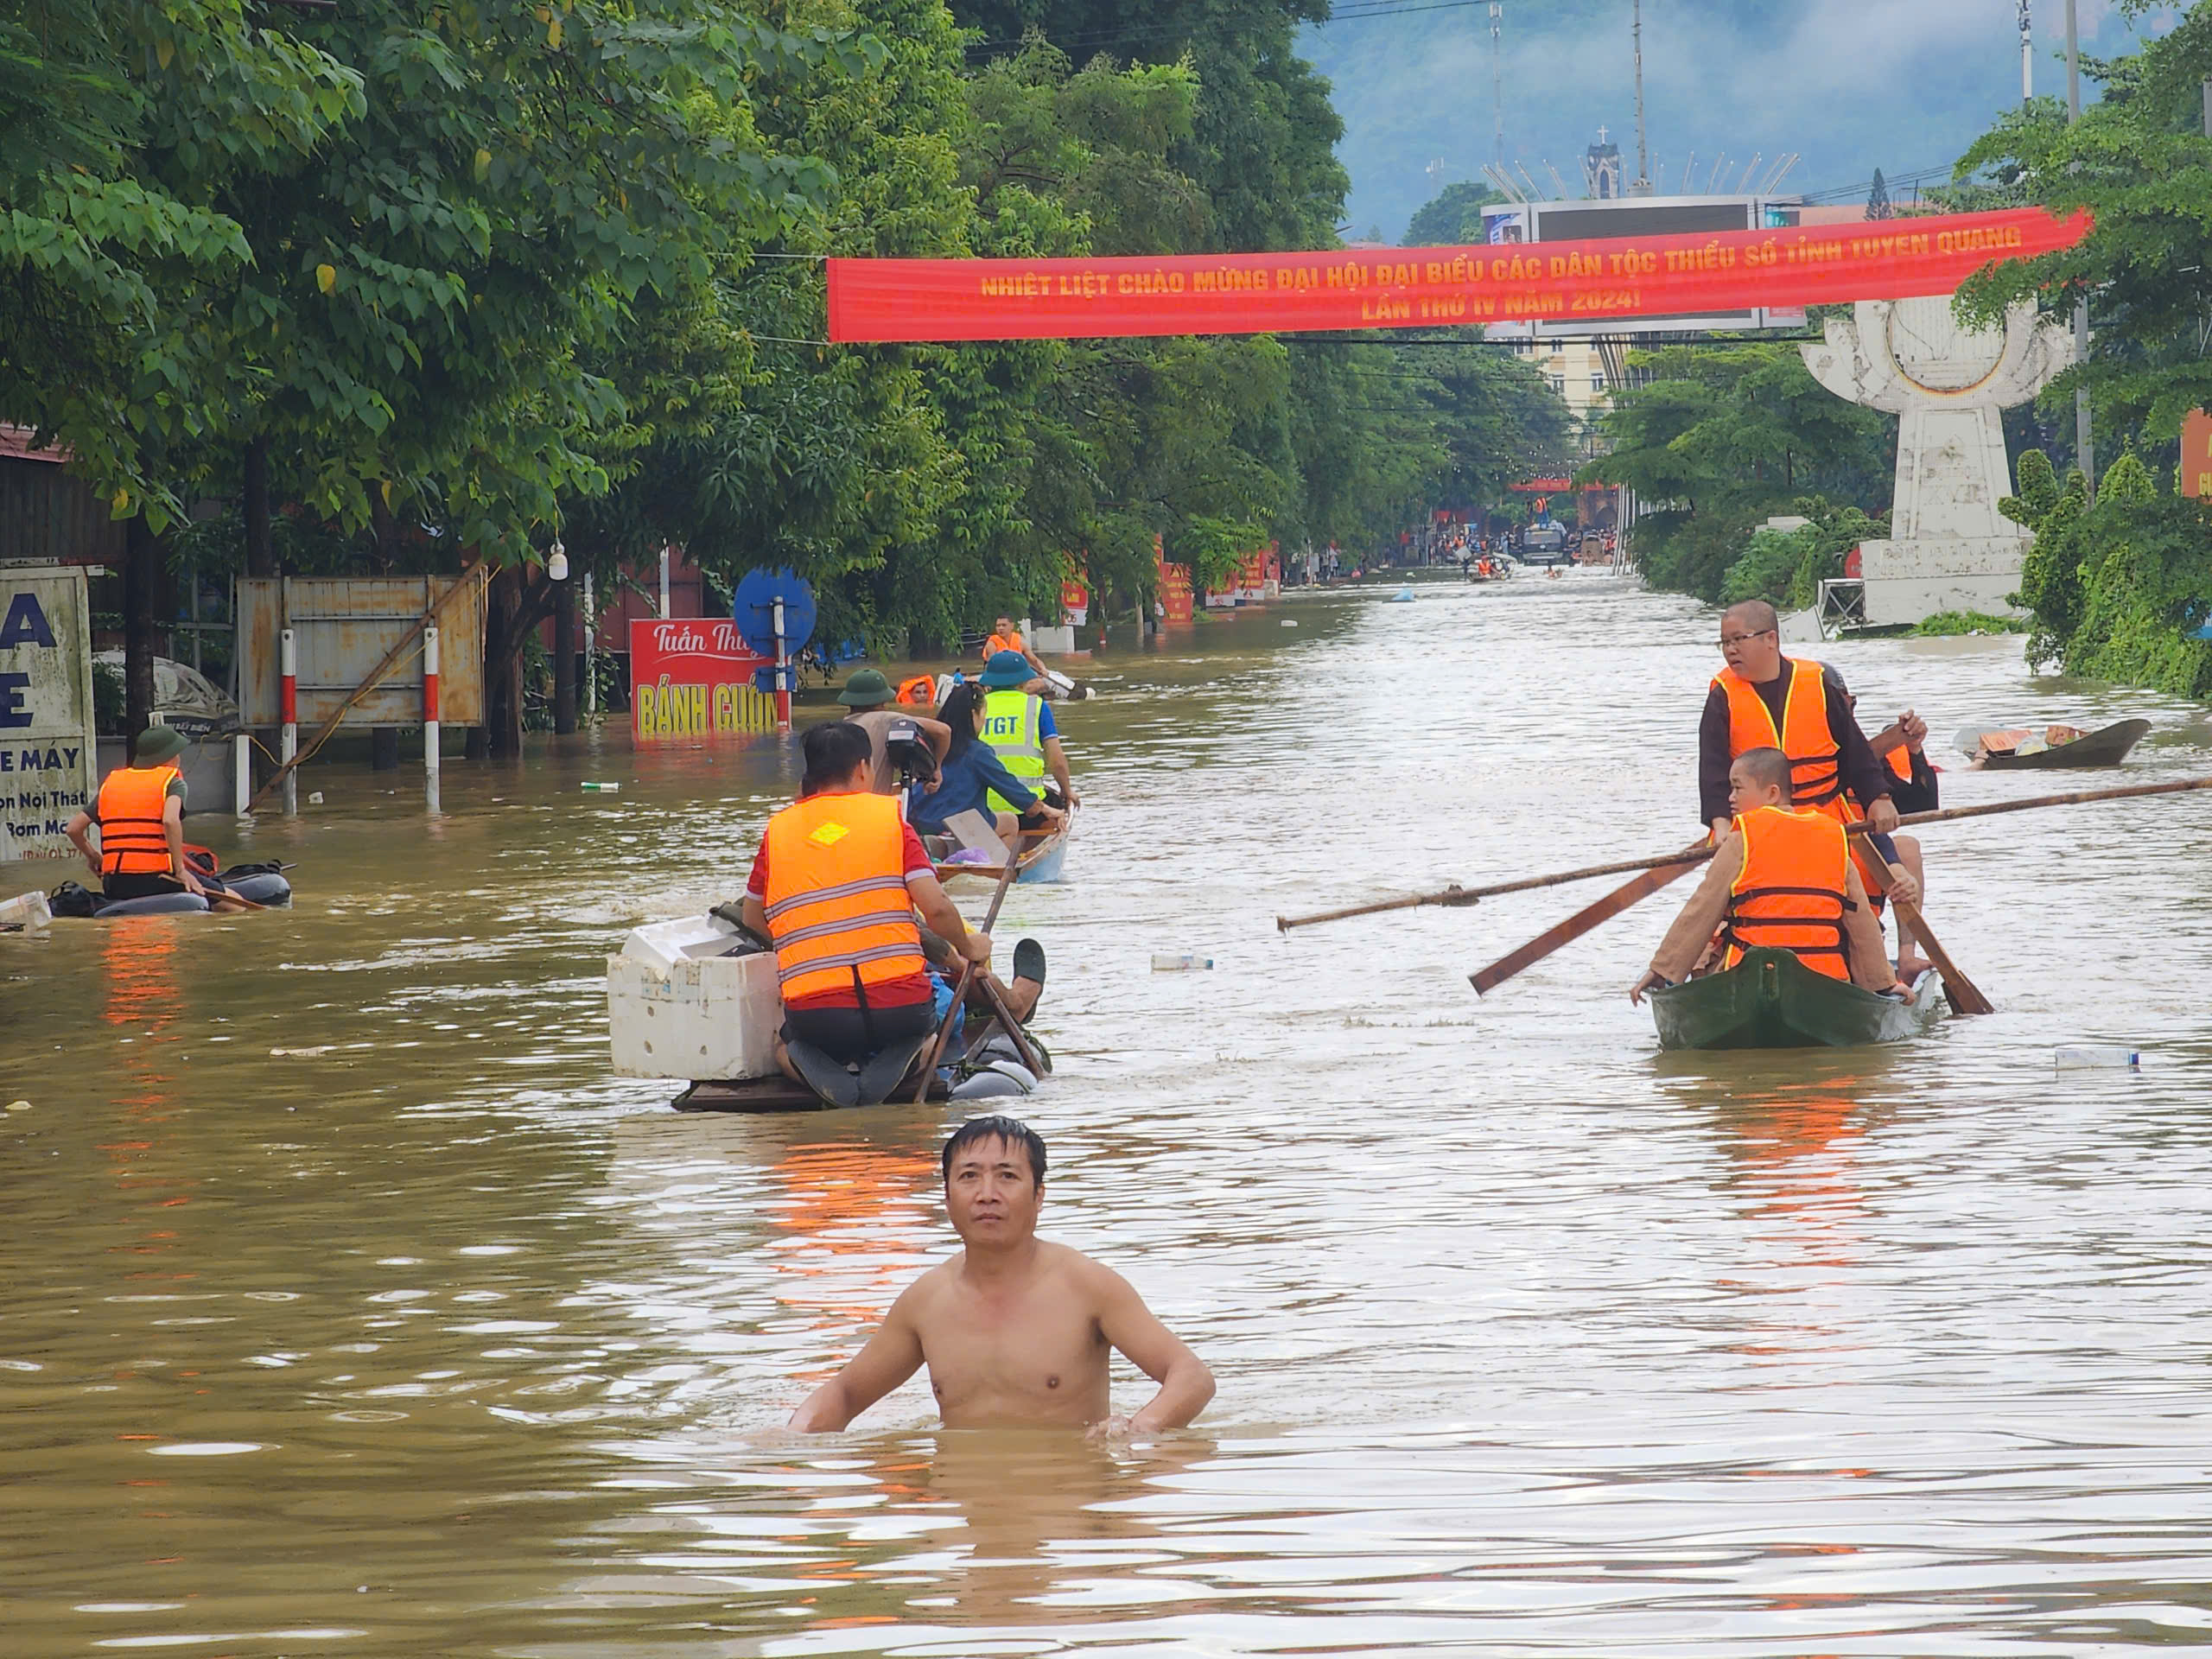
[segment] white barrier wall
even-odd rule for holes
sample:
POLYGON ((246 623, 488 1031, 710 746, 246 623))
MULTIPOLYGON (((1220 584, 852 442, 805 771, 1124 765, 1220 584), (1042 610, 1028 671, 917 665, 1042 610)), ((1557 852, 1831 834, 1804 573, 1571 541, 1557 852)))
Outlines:
POLYGON ((46 565, 0 568, 0 861, 76 855, 63 831, 70 817, 91 802, 95 760, 90 619, 86 574, 79 567, 46 565))

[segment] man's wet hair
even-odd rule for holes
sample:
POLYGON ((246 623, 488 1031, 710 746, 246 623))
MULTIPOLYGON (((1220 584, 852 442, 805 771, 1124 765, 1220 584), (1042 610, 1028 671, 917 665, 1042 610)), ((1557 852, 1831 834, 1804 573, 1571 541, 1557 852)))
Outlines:
POLYGON ((1780 748, 1766 747, 1749 750, 1736 759, 1735 764, 1743 767, 1755 783, 1764 787, 1780 788, 1785 804, 1794 801, 1794 783, 1789 761, 1785 753, 1780 748))
POLYGON ((804 770, 801 796, 811 796, 847 780, 859 765, 870 759, 874 749, 868 730, 855 722, 837 721, 817 725, 806 731, 802 741, 804 770))
POLYGON ((1024 1147, 1034 1185, 1043 1185, 1046 1169, 1046 1150, 1042 1138, 1025 1122, 1005 1116, 991 1115, 968 1119, 947 1140, 941 1155, 941 1178, 948 1182, 955 1156, 963 1148, 982 1141, 995 1140, 1024 1147))

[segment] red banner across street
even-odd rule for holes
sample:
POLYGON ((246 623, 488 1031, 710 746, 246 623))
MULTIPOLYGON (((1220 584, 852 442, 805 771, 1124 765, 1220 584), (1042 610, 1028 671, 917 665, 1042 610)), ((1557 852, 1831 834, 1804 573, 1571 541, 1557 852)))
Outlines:
POLYGON ((1972 273, 1998 260, 2032 257, 2074 245, 2089 231, 2086 214, 2061 222, 2039 208, 1770 231, 1475 246, 1135 258, 828 260, 829 333, 834 341, 917 342, 1429 327, 1534 321, 1602 331, 1605 321, 1950 294, 1972 273))

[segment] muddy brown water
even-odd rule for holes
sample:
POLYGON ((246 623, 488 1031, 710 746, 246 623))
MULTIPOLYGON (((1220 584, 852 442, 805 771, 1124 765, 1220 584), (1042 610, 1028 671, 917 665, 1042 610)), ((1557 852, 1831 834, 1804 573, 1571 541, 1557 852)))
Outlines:
MULTIPOLYGON (((0 1242, 0 1626, 8 1654, 531 1656, 1379 1652, 1694 1656, 2082 1653, 2210 1641, 2212 1033, 2212 806, 2191 798, 1980 822, 1930 832, 1931 921, 2001 1010, 1900 1049, 1832 1055, 1663 1057, 1624 995, 1673 909, 1662 896, 1479 1001, 1465 975, 1596 895, 1581 887, 1276 937, 1274 915, 1673 847, 1694 832, 1694 725, 1715 655, 1710 612, 1581 573, 1500 589, 1428 584, 1306 598, 1092 664, 1102 697, 1064 713, 1089 804, 1064 886, 1016 888, 999 933, 1045 941, 1058 1078, 1026 1109, 1052 1145, 1048 1232, 1110 1259, 1217 1370, 1222 1392, 1194 1433, 1112 1454, 1044 1437, 938 1433, 918 1381, 841 1436, 793 1445, 771 1431, 947 1241, 932 1182, 940 1109, 739 1120, 669 1114, 670 1086, 609 1076, 600 974, 625 928, 732 895, 790 772, 776 745, 635 753, 619 731, 495 771, 449 767, 444 819, 425 823, 415 776, 325 769, 325 805, 244 831, 194 822, 221 849, 299 860, 289 914, 58 925, 48 938, 0 937, 0 1102, 8 1225, 0 1242), (2061 1044, 2139 1046, 2141 1072, 2058 1070, 2061 1044), (1211 956, 1211 971, 1153 973, 1155 951, 1211 956)), ((1831 651, 1875 715, 1915 704, 1939 734, 1981 721, 2154 719, 2130 781, 2212 768, 2201 711, 2160 697, 2030 677, 2016 640, 1853 643, 1831 651)), ((1953 767, 1947 801, 1997 800, 2083 781, 1953 767)), ((10 893, 55 879, 51 868, 8 866, 10 893)))

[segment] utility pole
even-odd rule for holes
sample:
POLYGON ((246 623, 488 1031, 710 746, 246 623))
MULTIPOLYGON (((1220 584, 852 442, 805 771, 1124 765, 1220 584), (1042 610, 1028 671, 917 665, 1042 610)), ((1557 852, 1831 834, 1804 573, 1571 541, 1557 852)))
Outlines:
POLYGON ((2021 52, 2022 97, 2024 106, 2032 102, 2033 94, 2033 46, 2032 0, 2018 0, 2018 22, 2021 52))
POLYGON ((1502 0, 1491 0, 1489 10, 1491 33, 1493 48, 1493 66, 1496 124, 1493 161, 1502 170, 1505 162, 1504 117, 1502 60, 1502 0))
POLYGON ((1641 196, 1650 194, 1652 188, 1649 175, 1645 105, 1643 81, 1643 59, 1641 43, 1641 0, 1633 0, 1634 73, 1638 162, 1637 175, 1632 194, 1641 196))
MULTIPOLYGON (((2069 116, 2069 126, 2078 123, 2081 112, 2078 37, 2078 0, 2066 0, 2066 42, 2069 116)), ((2084 475, 2090 499, 2094 498, 2096 484, 2091 410, 2086 388, 2076 391, 2077 463, 2084 475)), ((2088 311, 2086 298, 2077 301, 2073 319, 2077 362, 2086 367, 2088 358, 2088 311)))

